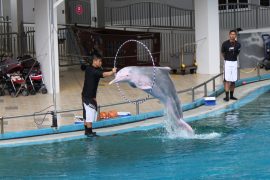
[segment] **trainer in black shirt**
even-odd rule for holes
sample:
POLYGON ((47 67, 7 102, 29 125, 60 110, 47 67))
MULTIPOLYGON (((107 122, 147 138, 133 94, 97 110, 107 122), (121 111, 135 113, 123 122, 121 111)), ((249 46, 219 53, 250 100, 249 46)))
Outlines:
POLYGON ((85 70, 85 79, 82 94, 82 98, 88 100, 95 98, 96 98, 96 96, 98 85, 100 78, 103 78, 103 72, 100 68, 96 68, 92 66, 87 66, 85 70))
POLYGON ((240 43, 236 41, 237 33, 235 30, 231 30, 229 33, 229 40, 223 42, 221 49, 221 52, 224 58, 224 87, 226 96, 224 99, 224 101, 229 101, 229 99, 236 100, 237 100, 237 98, 233 96, 235 87, 235 82, 237 79, 237 56, 238 56, 240 52, 241 45, 240 43), (229 91, 230 93, 230 98, 229 95, 229 91))
POLYGON ((100 55, 95 54, 93 57, 92 65, 91 66, 87 66, 85 70, 85 75, 84 84, 82 92, 82 94, 83 116, 85 125, 85 135, 90 136, 95 134, 92 130, 92 122, 96 121, 97 117, 97 105, 96 98, 97 90, 100 78, 111 76, 116 73, 116 68, 113 68, 112 71, 104 72, 101 70, 102 64, 102 59, 100 55))
POLYGON ((223 42, 222 46, 221 51, 224 57, 224 60, 229 61, 237 61, 237 56, 239 55, 241 46, 240 43, 239 43, 235 40, 236 41, 226 40, 228 41, 223 42))

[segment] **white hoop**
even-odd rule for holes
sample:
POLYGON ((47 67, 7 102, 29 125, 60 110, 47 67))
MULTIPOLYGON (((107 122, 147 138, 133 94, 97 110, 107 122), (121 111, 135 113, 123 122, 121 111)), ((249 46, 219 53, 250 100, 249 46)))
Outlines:
MULTIPOLYGON (((147 51, 152 61, 153 67, 153 78, 152 85, 150 90, 150 94, 152 90, 155 83, 155 78, 156 70, 154 60, 152 54, 148 48, 145 44, 137 40, 131 39, 132 40, 128 40, 121 44, 116 53, 114 60, 114 69, 116 66, 116 62, 118 54, 122 47, 126 44, 130 42, 134 42, 138 43, 144 47, 147 51)), ((141 100, 138 99, 134 101, 132 101, 126 97, 124 92, 121 89, 118 82, 117 84, 116 82, 116 85, 121 95, 124 100, 130 103, 137 104, 141 104, 146 101, 146 100, 150 98, 149 93, 147 97, 141 100)))

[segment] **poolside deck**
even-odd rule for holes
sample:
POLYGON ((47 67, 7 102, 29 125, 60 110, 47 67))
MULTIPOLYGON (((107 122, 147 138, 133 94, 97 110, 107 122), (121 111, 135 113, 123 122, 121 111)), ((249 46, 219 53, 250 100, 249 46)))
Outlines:
MULTIPOLYGON (((7 96, 0 97, 0 105, 5 108, 0 108, 0 114, 4 116, 10 116, 26 114, 31 114, 52 105, 52 95, 48 94, 45 95, 37 94, 38 95, 25 97, 21 96, 14 98, 7 96)), ((57 97, 58 110, 77 109, 81 108, 81 101, 80 96, 83 80, 83 73, 77 69, 70 69, 67 71, 61 71, 61 92, 57 97)), ((49 114, 44 120, 43 124, 39 126, 34 122, 33 118, 21 118, 5 120, 5 132, 12 132, 26 130, 37 129, 51 126, 51 118, 49 114)), ((115 134, 131 130, 146 128, 160 125, 163 121, 163 117, 153 119, 117 126, 97 129, 97 131, 100 135, 115 134)), ((97 98, 100 105, 115 103, 123 101, 120 96, 116 87, 107 85, 111 78, 101 80, 98 92, 98 96, 97 98)), ((211 78, 213 76, 196 74, 194 75, 172 75, 172 78, 175 84, 177 90, 181 90, 193 87, 211 78)), ((1 145, 18 143, 46 141, 56 141, 60 139, 76 138, 83 138, 82 131, 67 133, 37 137, 28 138, 17 140, 5 140, 0 142, 1 145)), ((186 119, 221 109, 235 102, 233 101, 225 102, 222 100, 224 95, 222 95, 217 98, 217 106, 202 106, 198 108, 184 112, 184 117, 186 119)), ((257 88, 268 85, 270 81, 268 80, 242 86, 237 88, 235 93, 237 97, 242 98, 257 88)), ((140 112, 150 112, 162 109, 162 104, 159 103, 157 99, 147 101, 140 108, 140 112)), ((74 123, 74 115, 81 115, 81 111, 76 112, 71 112, 60 114, 62 115, 58 117, 60 126, 74 123)), ((118 111, 129 111, 133 114, 135 114, 135 105, 131 104, 126 104, 113 107, 103 108, 100 111, 106 111, 114 109, 118 111)), ((122 87, 126 92, 128 97, 146 97, 145 93, 139 90, 123 85, 122 87)), ((190 92, 180 94, 181 101, 185 104, 191 102, 191 96, 190 92)), ((249 69, 245 71, 241 71, 240 77, 243 78, 256 76, 256 70, 248 73, 249 69)), ((195 97, 198 98, 203 96, 203 89, 198 89, 195 97)), ((217 87, 222 85, 222 77, 216 84, 217 87)), ((261 74, 265 74, 268 72, 263 70, 262 69, 261 74)), ((39 117, 37 121, 41 122, 43 117, 39 117)), ((211 91, 210 85, 208 90, 211 91)))

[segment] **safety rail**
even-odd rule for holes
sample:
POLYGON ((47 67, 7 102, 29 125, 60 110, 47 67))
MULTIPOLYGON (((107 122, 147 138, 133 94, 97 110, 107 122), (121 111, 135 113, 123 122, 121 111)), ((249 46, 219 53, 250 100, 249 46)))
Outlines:
POLYGON ((231 3, 227 4, 220 4, 219 7, 220 29, 234 29, 238 28, 247 29, 259 28, 268 27, 270 26, 270 7, 257 5, 258 4, 242 3, 231 3))
MULTIPOLYGON (((213 87, 213 91, 215 91, 216 85, 216 79, 220 77, 223 73, 221 73, 200 84, 194 87, 193 87, 179 91, 177 91, 177 94, 188 93, 186 92, 191 92, 192 102, 196 101, 195 100, 195 91, 203 86, 204 86, 204 96, 207 96, 207 84, 211 82, 214 82, 212 83, 213 87)), ((36 113, 24 115, 16 116, 12 116, 0 117, 0 121, 1 133, 2 135, 4 132, 4 120, 19 118, 31 117, 40 116, 44 116, 49 114, 52 115, 52 126, 50 127, 55 127, 55 123, 58 124, 55 122, 55 114, 52 112, 54 111, 49 111, 45 113, 36 113)), ((100 113, 101 108, 109 107, 126 104, 129 104, 129 102, 123 101, 124 102, 115 103, 111 104, 103 105, 98 106, 98 113, 100 113)), ((136 113, 137 115, 140 114, 140 103, 142 100, 143 99, 138 99, 134 101, 132 101, 134 105, 135 103, 136 113)), ((70 112, 82 111, 82 109, 70 109, 72 110, 68 110, 56 111, 57 114, 60 114, 70 112)), ((151 100, 155 99, 154 97, 150 97, 149 100, 151 100)))
MULTIPOLYGON (((189 88, 183 90, 177 91, 177 94, 188 93, 186 92, 191 92, 191 102, 195 102, 195 91, 200 88, 203 87, 204 90, 203 97, 207 97, 208 95, 208 90, 207 85, 212 82, 212 91, 210 92, 215 92, 216 90, 216 79, 222 76, 224 74, 222 73, 219 74, 200 84, 196 86, 189 88)), ((50 127, 57 127, 57 122, 55 116, 56 116, 53 111, 49 111, 45 113, 37 113, 25 115, 15 116, 5 116, 7 117, 0 116, 0 120, 1 134, 4 134, 4 120, 19 118, 30 117, 46 115, 50 114, 51 116, 52 114, 52 126, 50 127)), ((101 108, 109 107, 126 104, 130 104, 130 102, 123 101, 123 102, 116 103, 104 105, 99 105, 98 108, 98 113, 100 113, 101 108)), ((134 104, 135 104, 136 112, 137 115, 140 114, 140 102, 144 99, 138 99, 134 101, 131 102, 134 104)), ((59 114, 71 112, 82 111, 82 109, 80 108, 78 109, 64 110, 60 111, 56 111, 57 114, 59 114)), ((256 68, 257 70, 257 75, 259 78, 260 74, 260 68, 258 63, 256 68)), ((156 99, 153 97, 151 97, 147 100, 151 100, 156 99)))

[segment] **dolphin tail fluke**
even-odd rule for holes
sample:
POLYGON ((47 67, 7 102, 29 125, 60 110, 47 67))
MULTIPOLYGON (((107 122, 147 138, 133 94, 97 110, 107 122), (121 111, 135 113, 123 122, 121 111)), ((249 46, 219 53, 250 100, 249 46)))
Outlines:
POLYGON ((178 121, 178 123, 183 129, 187 131, 189 135, 194 135, 194 131, 191 126, 181 119, 178 121))

